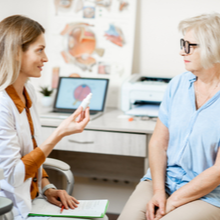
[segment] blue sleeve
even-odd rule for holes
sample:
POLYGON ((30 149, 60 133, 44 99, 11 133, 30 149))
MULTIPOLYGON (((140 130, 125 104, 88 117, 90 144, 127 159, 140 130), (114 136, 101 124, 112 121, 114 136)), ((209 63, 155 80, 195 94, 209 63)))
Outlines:
POLYGON ((170 114, 171 100, 171 87, 173 83, 173 78, 168 85, 165 92, 164 96, 159 109, 159 113, 158 116, 162 123, 168 128, 169 128, 169 118, 170 114))
POLYGON ((168 85, 164 94, 164 96, 159 109, 159 113, 158 116, 162 123, 169 129, 170 117, 172 113, 172 104, 175 97, 177 93, 182 87, 184 85, 189 82, 189 79, 193 77, 194 79, 195 77, 192 73, 187 71, 188 72, 185 72, 172 78, 168 85))

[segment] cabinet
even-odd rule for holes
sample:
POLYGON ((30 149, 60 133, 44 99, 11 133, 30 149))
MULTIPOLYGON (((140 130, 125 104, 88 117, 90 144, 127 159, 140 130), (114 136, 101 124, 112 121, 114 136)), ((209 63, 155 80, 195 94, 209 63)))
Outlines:
MULTIPOLYGON (((89 130, 85 130, 81 133, 72 135, 65 137, 56 145, 55 149, 58 150, 73 151, 78 152, 95 153, 106 154, 126 156, 145 157, 147 156, 147 134, 140 134, 120 132, 105 131, 89 130)), ((53 127, 43 126, 42 129, 43 135, 44 140, 56 129, 53 127)))
MULTIPOLYGON (((139 182, 141 177, 145 174, 148 167, 148 143, 155 126, 155 121, 143 121, 139 119, 130 122, 126 119, 119 119, 118 116, 124 113, 116 109, 111 109, 100 117, 90 122, 82 133, 78 134, 74 134, 63 138, 56 146, 50 155, 50 157, 59 159, 69 164, 76 178, 75 191, 74 195, 78 198, 86 199, 109 198, 111 206, 108 212, 116 213, 120 213, 126 201, 134 189, 135 185, 139 182)), ((63 120, 57 119, 49 119, 41 118, 42 130, 43 138, 46 139, 63 120)), ((51 182, 57 184, 59 177, 55 175, 50 176, 51 182)))

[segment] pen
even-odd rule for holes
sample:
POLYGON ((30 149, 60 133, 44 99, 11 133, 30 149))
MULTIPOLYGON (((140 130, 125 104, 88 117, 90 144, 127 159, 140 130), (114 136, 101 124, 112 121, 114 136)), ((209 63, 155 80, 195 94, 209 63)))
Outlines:
POLYGON ((63 204, 60 211, 61 214, 63 212, 64 206, 63 204))

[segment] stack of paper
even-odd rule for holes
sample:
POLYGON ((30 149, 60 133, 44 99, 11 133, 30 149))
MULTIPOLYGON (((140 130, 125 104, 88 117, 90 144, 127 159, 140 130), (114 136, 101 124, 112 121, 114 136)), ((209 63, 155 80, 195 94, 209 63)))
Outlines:
POLYGON ((159 105, 152 105, 148 104, 150 105, 140 105, 126 112, 126 114, 134 116, 143 116, 158 117, 159 107, 159 105))
POLYGON ((65 208, 61 214, 60 212, 61 208, 57 206, 50 203, 44 199, 40 198, 36 198, 38 199, 33 200, 32 207, 32 209, 29 215, 30 216, 39 216, 64 217, 70 217, 91 218, 95 218, 104 217, 105 214, 107 210, 108 204, 108 200, 79 200, 80 204, 78 204, 78 207, 74 209, 70 209, 70 207, 67 211, 65 208))

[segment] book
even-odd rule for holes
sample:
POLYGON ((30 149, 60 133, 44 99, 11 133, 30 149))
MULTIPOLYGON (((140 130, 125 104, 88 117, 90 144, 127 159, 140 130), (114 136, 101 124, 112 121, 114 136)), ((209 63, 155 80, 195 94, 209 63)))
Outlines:
POLYGON ((42 198, 37 198, 33 200, 32 205, 32 209, 30 213, 29 212, 29 216, 41 216, 60 217, 64 217, 93 218, 103 218, 107 210, 108 206, 108 200, 78 200, 80 204, 78 204, 78 207, 74 209, 70 209, 70 207, 67 211, 65 208, 61 214, 60 212, 61 208, 48 202, 48 201, 42 198))

